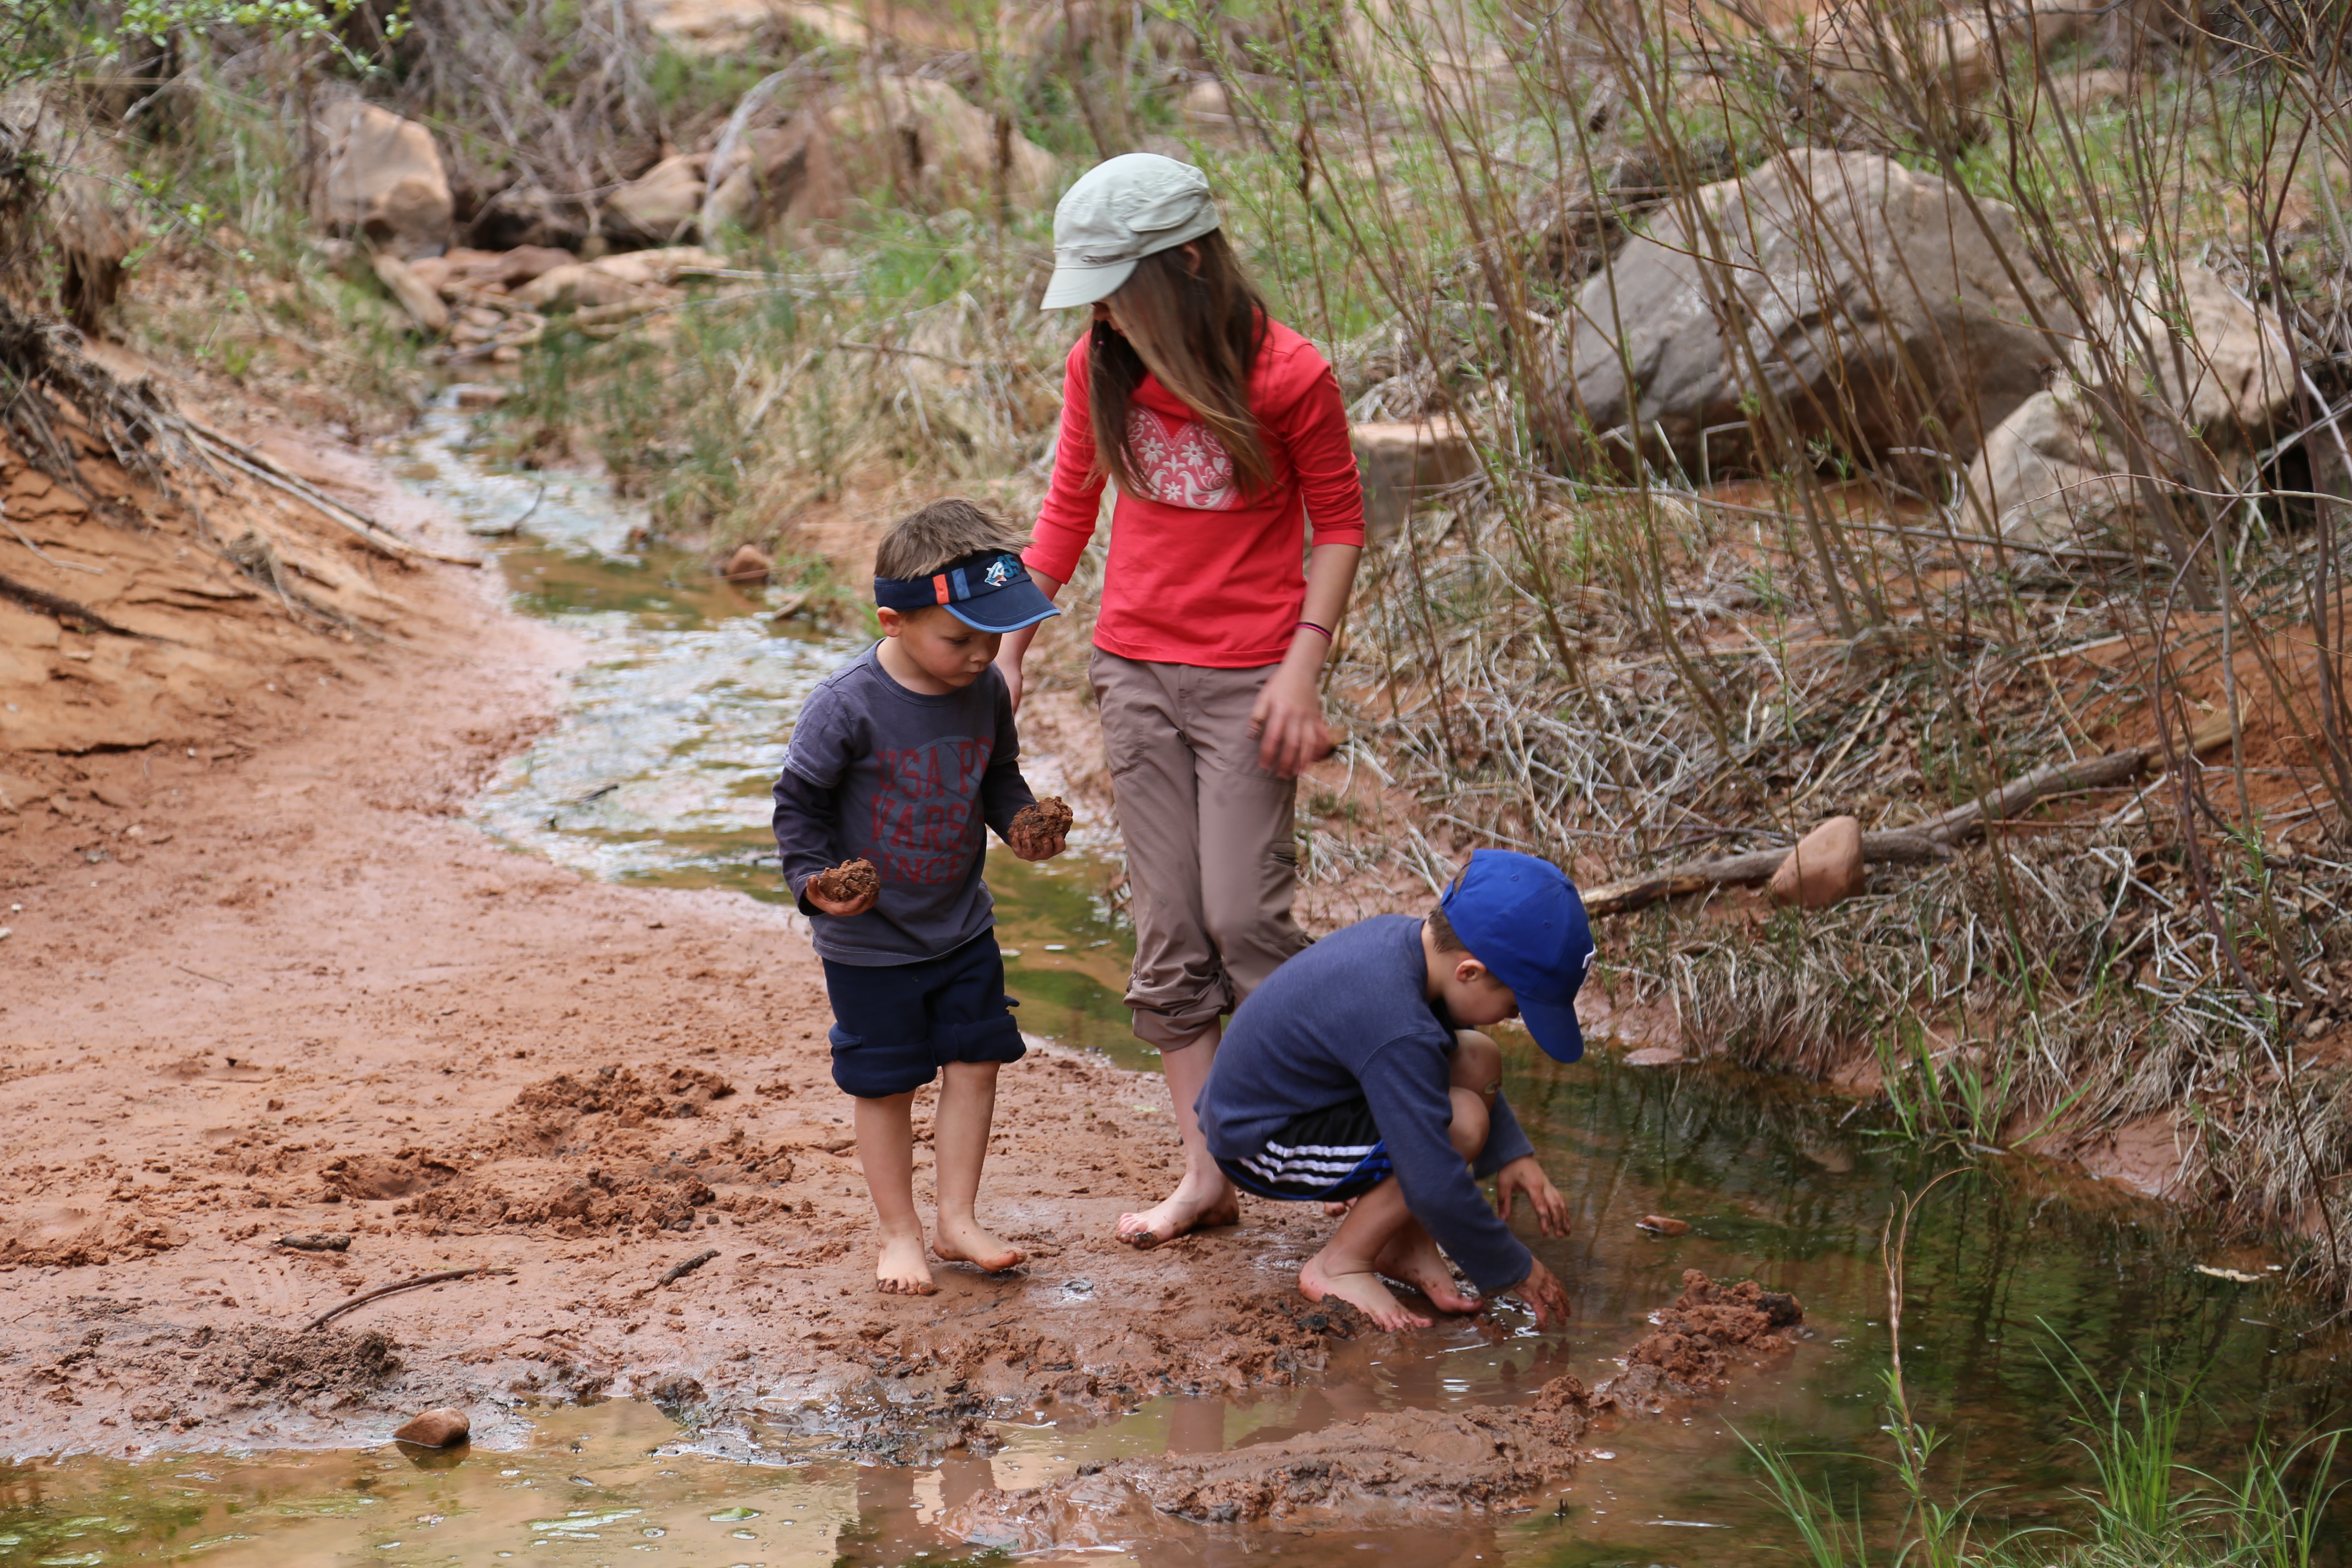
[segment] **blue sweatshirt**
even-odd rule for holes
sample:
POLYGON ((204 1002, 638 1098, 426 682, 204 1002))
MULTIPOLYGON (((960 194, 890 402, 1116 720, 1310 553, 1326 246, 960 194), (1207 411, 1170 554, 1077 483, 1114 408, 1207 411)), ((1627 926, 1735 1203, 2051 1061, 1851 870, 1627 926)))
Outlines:
MULTIPOLYGON (((1455 1037, 1428 998, 1420 919, 1394 914, 1371 918, 1328 936, 1285 962, 1235 1010, 1196 1107, 1211 1153, 1233 1161, 1257 1155, 1292 1118, 1363 1098, 1368 1103, 1411 1211, 1484 1292, 1505 1290, 1527 1279, 1533 1256, 1500 1219, 1447 1138, 1453 1110, 1448 1082, 1455 1037)), ((1533 1149, 1499 1093, 1486 1145, 1475 1163, 1476 1178, 1485 1178, 1533 1149)))

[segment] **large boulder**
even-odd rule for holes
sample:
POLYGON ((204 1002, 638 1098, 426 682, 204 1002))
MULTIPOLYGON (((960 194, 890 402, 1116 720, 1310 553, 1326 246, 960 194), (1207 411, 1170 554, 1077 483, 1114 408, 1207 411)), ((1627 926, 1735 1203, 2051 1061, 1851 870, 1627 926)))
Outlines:
POLYGON ((704 154, 682 154, 663 159, 645 174, 615 189, 604 203, 603 229, 614 239, 654 246, 677 244, 698 225, 706 193, 704 175, 708 161, 704 154))
POLYGON ((2101 298, 2057 384, 2020 405, 1992 432, 1969 468, 1965 489, 1972 523, 2025 547, 2063 547, 2118 528, 2146 504, 2149 482, 2199 481, 2205 471, 2230 471, 2273 431, 2296 396, 2294 361, 2279 319, 2241 299, 2217 273, 2188 262, 2164 289, 2150 272, 2115 280, 2101 298), (2126 397, 2145 441, 2128 443, 2102 413, 2126 397), (2145 456, 2137 466, 2127 454, 2136 444, 2145 456))
POLYGON ((321 155, 317 185, 320 216, 331 232, 362 237, 376 249, 404 258, 436 253, 449 241, 455 205, 446 174, 430 132, 422 125, 358 100, 346 100, 325 110, 319 125, 321 155))
POLYGON ((992 209, 1000 191, 1011 205, 1040 206, 1055 194, 1059 166, 1055 157, 1008 124, 1000 137, 997 117, 968 101, 950 83, 923 78, 878 73, 845 89, 833 114, 853 184, 863 189, 888 188, 898 200, 930 208, 959 206, 976 212, 992 209))
POLYGON ((1572 460, 1624 462, 1637 445, 1654 461, 1661 444, 1693 476, 1770 461, 1748 409, 1757 390, 1778 399, 1800 441, 1826 437, 1863 459, 1927 447, 1969 459, 2002 419, 2043 387, 2057 353, 2033 317, 2067 334, 2075 321, 2028 258, 2012 213, 1991 201, 1967 202, 1951 185, 1874 154, 1805 149, 1780 157, 1744 178, 1708 185, 1667 209, 1584 285, 1549 368, 1560 417, 1553 433, 1572 460), (2011 267, 2032 291, 2032 302, 2011 280, 2011 267))
POLYGON ((782 225, 803 226, 840 221, 846 210, 848 194, 835 155, 830 121, 822 103, 812 103, 781 125, 751 131, 723 150, 711 170, 710 190, 701 218, 707 236, 729 226, 756 234, 782 225))

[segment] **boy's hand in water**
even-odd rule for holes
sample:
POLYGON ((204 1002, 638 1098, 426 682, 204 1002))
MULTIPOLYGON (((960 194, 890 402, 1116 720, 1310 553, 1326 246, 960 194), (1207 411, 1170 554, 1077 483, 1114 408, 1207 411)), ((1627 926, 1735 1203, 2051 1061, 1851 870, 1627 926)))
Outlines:
POLYGON ((1563 1237, 1570 1233, 1570 1224, 1564 1199, 1531 1153, 1507 1163, 1495 1177, 1497 1214, 1507 1221, 1510 1218, 1516 1194, 1524 1193, 1544 1236, 1563 1237))
POLYGON ((1564 1288, 1540 1261, 1531 1261, 1530 1272, 1513 1290, 1527 1302, 1533 1312, 1538 1329, 1549 1327, 1555 1319, 1563 1322, 1571 1315, 1571 1308, 1564 1288))

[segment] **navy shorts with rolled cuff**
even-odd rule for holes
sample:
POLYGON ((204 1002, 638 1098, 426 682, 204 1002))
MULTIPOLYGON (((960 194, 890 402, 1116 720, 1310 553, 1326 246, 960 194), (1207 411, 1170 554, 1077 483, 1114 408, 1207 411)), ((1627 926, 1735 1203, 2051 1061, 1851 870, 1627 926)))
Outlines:
POLYGON ((1360 1098, 1291 1118, 1254 1155, 1217 1161, 1223 1172, 1240 1188, 1259 1196, 1283 1201, 1345 1201, 1363 1194, 1392 1173, 1389 1155, 1367 1100, 1360 1098))
POLYGON ((991 930, 937 957, 908 963, 874 966, 823 962, 835 1022, 830 1033, 835 1081, 844 1091, 856 1098, 883 1099, 908 1092, 934 1079, 944 1064, 1017 1061, 1026 1051, 1011 1009, 1018 1005, 1004 994, 1003 954, 991 930))

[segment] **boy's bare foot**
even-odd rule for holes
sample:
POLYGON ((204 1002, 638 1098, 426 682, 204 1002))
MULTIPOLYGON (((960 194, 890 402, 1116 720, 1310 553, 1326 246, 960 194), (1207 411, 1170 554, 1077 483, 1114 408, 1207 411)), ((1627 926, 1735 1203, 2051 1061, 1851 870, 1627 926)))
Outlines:
POLYGON ((1220 1178, 1213 1184, 1188 1173, 1172 1196, 1149 1210, 1120 1215, 1117 1226, 1118 1238, 1140 1250, 1148 1250, 1199 1227, 1236 1224, 1239 1220, 1238 1199, 1231 1184, 1220 1178))
POLYGON ((938 1222, 931 1251, 942 1260, 971 1262, 989 1273, 1008 1270, 1025 1261, 1025 1253, 1009 1245, 975 1223, 954 1223, 943 1217, 938 1222))
POLYGON ((937 1289, 924 1257, 924 1244, 919 1232, 910 1237, 885 1237, 877 1267, 877 1289, 886 1293, 926 1296, 935 1293, 937 1289))
POLYGON ((1419 1289, 1435 1309, 1447 1313, 1475 1313, 1483 1308, 1483 1300, 1462 1293, 1433 1237, 1417 1221, 1400 1231, 1376 1258, 1374 1266, 1379 1273, 1419 1289))
POLYGON ((1382 1331, 1429 1328, 1433 1321, 1409 1312, 1372 1271, 1328 1272, 1319 1253, 1302 1268, 1299 1277, 1300 1292, 1315 1302, 1336 1297, 1367 1314, 1382 1331))

